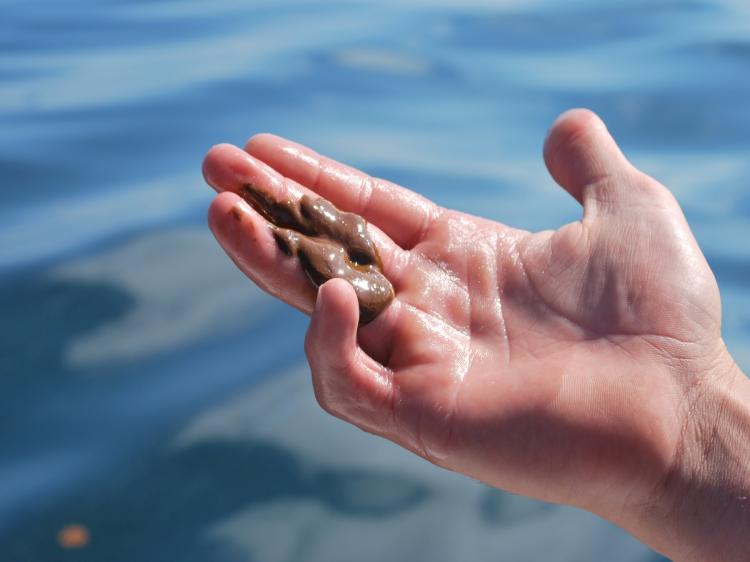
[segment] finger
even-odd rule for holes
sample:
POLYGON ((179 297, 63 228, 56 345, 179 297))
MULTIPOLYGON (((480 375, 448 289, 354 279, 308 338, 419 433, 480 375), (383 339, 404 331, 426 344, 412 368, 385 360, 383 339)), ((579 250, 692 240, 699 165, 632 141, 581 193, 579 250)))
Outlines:
MULTIPOLYGON (((296 201, 305 194, 316 196, 314 192, 281 175, 274 169, 238 148, 227 144, 221 144, 212 148, 205 157, 203 165, 203 173, 207 183, 219 192, 228 191, 240 194, 246 185, 250 184, 259 189, 277 201, 291 200, 296 201)), ((368 224, 368 230, 378 249, 383 266, 383 272, 393 285, 397 292, 400 289, 409 258, 407 254, 385 234, 372 224, 368 224)))
POLYGON ((628 188, 632 182, 629 180, 635 170, 622 153, 601 119, 591 111, 584 109, 575 109, 564 113, 556 120, 550 129, 544 147, 544 159, 550 173, 557 183, 565 189, 585 207, 591 206, 616 208, 631 195, 628 188))
POLYGON ((368 221, 376 225, 404 249, 411 249, 423 239, 433 221, 442 213, 438 206, 416 193, 387 181, 375 178, 355 169, 320 155, 308 148, 274 135, 261 134, 253 137, 246 143, 245 150, 286 176, 326 198, 342 209, 362 215, 368 221))
POLYGON ((268 166, 259 161, 237 147, 229 144, 220 144, 211 148, 204 158, 202 170, 206 182, 218 192, 231 191, 239 194, 246 185, 250 184, 264 190, 269 195, 280 201, 288 197, 297 199, 307 192, 293 182, 287 182, 286 178, 268 166))
POLYGON ((357 344, 357 334, 359 315, 357 299, 353 289, 345 280, 333 279, 320 286, 313 316, 305 341, 305 350, 311 369, 314 389, 317 400, 326 411, 372 432, 383 434, 390 433, 393 417, 394 387, 391 373, 368 356, 357 344))
POLYGON ((316 296, 316 292, 299 265, 279 248, 265 220, 237 195, 231 192, 225 192, 218 195, 209 207, 209 224, 217 240, 239 269, 265 291, 308 314, 312 313, 316 296))

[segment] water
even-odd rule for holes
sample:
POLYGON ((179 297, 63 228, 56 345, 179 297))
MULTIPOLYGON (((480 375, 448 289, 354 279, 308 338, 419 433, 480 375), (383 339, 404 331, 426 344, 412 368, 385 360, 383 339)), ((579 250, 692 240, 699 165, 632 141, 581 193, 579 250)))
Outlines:
POLYGON ((745 369, 750 368, 750 108, 750 13, 745 0, 703 1, 390 1, 351 3, 228 0, 163 2, 0 0, 0 312, 0 559, 4 561, 94 560, 275 561, 383 560, 646 561, 661 559, 617 529, 581 511, 513 497, 432 467, 390 445, 325 416, 314 403, 301 351, 306 319, 261 294, 238 273, 214 243, 204 223, 211 194, 198 173, 203 152, 216 141, 242 142, 252 133, 269 130, 298 140, 356 166, 415 188, 441 203, 530 229, 555 227, 578 217, 579 209, 547 176, 539 154, 546 127, 562 109, 584 105, 601 113, 633 162, 673 188, 717 274, 724 298, 726 342, 745 369), (61 550, 56 534, 70 523, 86 526, 83 549, 61 550))

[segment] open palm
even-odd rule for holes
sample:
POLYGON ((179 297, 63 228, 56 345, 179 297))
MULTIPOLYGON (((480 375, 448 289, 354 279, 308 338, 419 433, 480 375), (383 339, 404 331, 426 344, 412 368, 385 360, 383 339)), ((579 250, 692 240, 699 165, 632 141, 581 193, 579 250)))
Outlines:
POLYGON ((436 206, 413 192, 332 161, 294 143, 267 134, 254 137, 243 150, 225 144, 212 148, 204 163, 204 176, 219 193, 210 210, 210 223, 216 237, 236 264, 263 289, 314 317, 305 343, 317 398, 326 410, 371 432, 383 435, 433 462, 510 491, 609 513, 629 503, 644 502, 675 461, 691 401, 683 399, 701 382, 680 376, 686 363, 710 362, 721 351, 720 306, 717 286, 675 200, 665 188, 629 165, 597 116, 582 109, 566 113, 551 128, 544 155, 553 178, 585 206, 583 219, 555 231, 531 233, 436 206), (263 219, 236 194, 249 182, 280 200, 312 192, 366 218, 396 293, 395 301, 372 323, 358 328, 358 306, 353 289, 339 278, 328 282, 315 294, 297 262, 280 251, 263 219))

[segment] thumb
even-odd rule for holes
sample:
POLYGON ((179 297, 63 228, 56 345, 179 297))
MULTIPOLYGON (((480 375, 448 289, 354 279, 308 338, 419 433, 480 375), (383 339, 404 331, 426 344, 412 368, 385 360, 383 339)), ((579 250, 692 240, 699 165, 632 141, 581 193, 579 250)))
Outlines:
POLYGON ((346 280, 334 278, 319 287, 315 308, 305 342, 305 350, 311 370, 316 399, 327 412, 370 431, 381 434, 390 430, 388 421, 392 420, 393 392, 392 377, 390 371, 372 359, 358 346, 357 337, 359 306, 353 287, 346 280))
POLYGON ((550 173, 557 183, 565 189, 585 207, 591 198, 601 202, 615 202, 627 195, 629 180, 635 170, 625 157, 608 131, 603 121, 594 113, 585 109, 575 109, 563 113, 552 125, 546 139, 544 149, 544 159, 550 173))

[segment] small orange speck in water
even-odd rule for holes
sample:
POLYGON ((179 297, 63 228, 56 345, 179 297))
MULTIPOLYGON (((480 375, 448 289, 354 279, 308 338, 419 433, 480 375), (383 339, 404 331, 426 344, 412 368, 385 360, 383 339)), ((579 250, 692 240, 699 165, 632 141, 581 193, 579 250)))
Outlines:
POLYGON ((84 526, 80 524, 71 524, 62 528, 57 535, 57 540, 60 547, 66 549, 76 549, 85 547, 90 541, 90 534, 88 529, 84 526))

